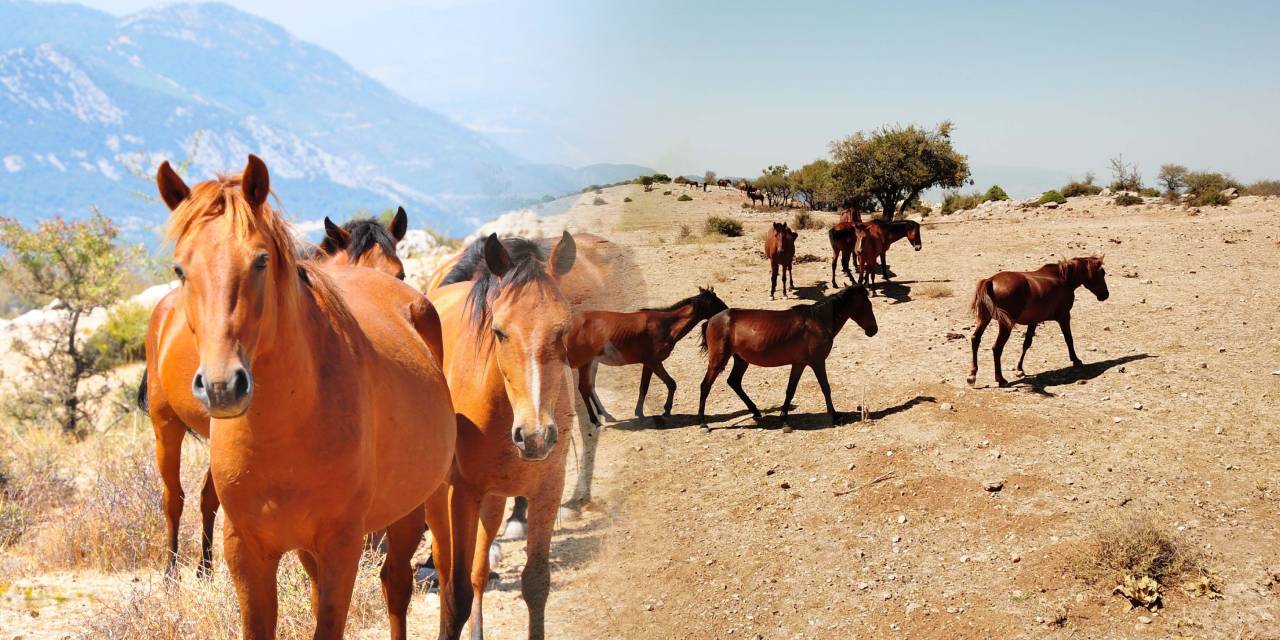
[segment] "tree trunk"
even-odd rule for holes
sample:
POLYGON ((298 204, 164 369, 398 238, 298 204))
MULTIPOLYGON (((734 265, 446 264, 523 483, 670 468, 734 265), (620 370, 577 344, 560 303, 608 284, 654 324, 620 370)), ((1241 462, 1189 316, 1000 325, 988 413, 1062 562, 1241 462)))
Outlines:
POLYGON ((80 314, 79 310, 71 310, 70 315, 70 324, 66 347, 66 354, 71 359, 72 369, 71 374, 65 382, 62 401, 65 414, 62 421, 62 430, 68 434, 75 434, 78 429, 79 400, 78 391, 78 383, 83 375, 85 367, 76 344, 76 336, 80 314))

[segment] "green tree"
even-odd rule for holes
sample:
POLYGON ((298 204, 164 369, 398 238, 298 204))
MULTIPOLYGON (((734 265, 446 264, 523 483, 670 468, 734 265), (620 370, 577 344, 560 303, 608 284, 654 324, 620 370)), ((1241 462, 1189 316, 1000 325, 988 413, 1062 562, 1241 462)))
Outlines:
POLYGON ((1189 170, 1184 166, 1176 164, 1165 164, 1161 166, 1157 179, 1158 183, 1164 188, 1164 194, 1167 199, 1172 201, 1177 200, 1182 190, 1186 185, 1186 180, 1189 170))
POLYGON ((820 210, 834 208, 838 196, 835 182, 832 176, 832 164, 828 160, 818 159, 790 173, 788 177, 795 193, 808 206, 812 209, 820 210))
POLYGON ((869 134, 860 132, 832 143, 831 148, 834 163, 833 176, 837 184, 842 204, 860 199, 873 199, 879 203, 886 219, 892 219, 897 212, 918 199, 920 194, 930 188, 955 189, 971 183, 967 157, 955 151, 951 142, 952 124, 944 121, 931 131, 917 126, 886 126, 869 134))
POLYGON ((792 185, 788 178, 788 165, 771 165, 765 168, 761 176, 754 181, 754 186, 764 194, 769 207, 780 206, 790 201, 793 190, 792 185))
POLYGON ((1125 163, 1122 154, 1110 159, 1109 163, 1113 176, 1113 181, 1109 187, 1114 191, 1127 191, 1136 193, 1140 191, 1143 186, 1140 172, 1136 163, 1125 163))
POLYGON ((108 218, 97 213, 87 220, 70 222, 58 217, 42 221, 33 229, 28 229, 16 220, 0 217, 0 247, 7 253, 0 260, 0 277, 8 287, 36 304, 46 304, 56 301, 57 322, 47 324, 45 334, 15 345, 15 350, 30 358, 30 377, 25 395, 13 407, 19 418, 37 418, 52 413, 65 432, 77 433, 86 416, 85 405, 86 396, 79 390, 79 383, 96 372, 93 354, 86 352, 78 330, 81 320, 94 309, 111 304, 121 296, 130 264, 141 253, 137 247, 123 248, 116 244, 117 229, 108 218))
POLYGON ((984 201, 1005 201, 1009 200, 1009 197, 1005 191, 998 185, 993 185, 984 195, 984 201))
POLYGON ((640 178, 640 183, 644 186, 644 191, 648 192, 652 190, 652 186, 654 182, 654 178, 651 176, 644 176, 640 178))

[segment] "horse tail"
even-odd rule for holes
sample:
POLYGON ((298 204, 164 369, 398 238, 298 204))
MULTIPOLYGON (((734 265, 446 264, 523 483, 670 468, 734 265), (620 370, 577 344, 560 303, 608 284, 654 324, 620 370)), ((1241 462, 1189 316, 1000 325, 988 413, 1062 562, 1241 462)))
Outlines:
POLYGON ((707 341, 707 332, 709 320, 702 322, 700 330, 700 335, 699 346, 700 350, 703 354, 707 353, 708 348, 707 341))
POLYGON ((979 280, 975 293, 972 305, 974 316, 981 319, 985 313, 987 318, 995 319, 1000 326, 1007 327, 1013 327, 1015 323, 1006 311, 998 306, 994 299, 994 291, 990 277, 979 280))
POLYGON ((145 412, 149 413, 148 380, 148 373, 144 368, 144 372, 140 382, 136 397, 136 403, 139 409, 145 412))

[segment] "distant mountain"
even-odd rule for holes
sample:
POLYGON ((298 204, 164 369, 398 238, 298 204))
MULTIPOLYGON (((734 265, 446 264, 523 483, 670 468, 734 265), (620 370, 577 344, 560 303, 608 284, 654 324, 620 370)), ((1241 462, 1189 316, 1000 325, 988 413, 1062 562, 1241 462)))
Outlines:
POLYGON ((579 169, 527 163, 476 133, 399 96, 320 47, 296 39, 279 26, 222 4, 174 4, 119 18, 77 5, 0 0, 0 71, 0 214, 29 219, 55 214, 85 216, 94 205, 139 237, 147 237, 168 213, 149 197, 155 192, 150 177, 161 159, 192 159, 189 176, 194 180, 241 168, 249 151, 261 155, 272 169, 273 186, 291 216, 303 220, 404 204, 414 221, 453 233, 464 232, 488 215, 550 195, 576 191, 589 184, 625 180, 650 170, 627 165, 595 165, 579 169))

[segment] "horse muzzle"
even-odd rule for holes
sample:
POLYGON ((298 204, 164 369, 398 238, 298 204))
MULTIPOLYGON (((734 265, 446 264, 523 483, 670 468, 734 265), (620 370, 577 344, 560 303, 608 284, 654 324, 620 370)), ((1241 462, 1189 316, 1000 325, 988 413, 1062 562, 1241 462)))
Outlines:
POLYGON ((238 417, 246 413, 250 405, 254 386, 251 373, 242 366, 235 366, 228 375, 217 380, 206 374, 203 367, 197 370, 192 383, 192 393, 208 411, 211 417, 224 419, 238 417))
POLYGON ((526 429, 522 426, 515 426, 512 431, 512 441, 522 459, 529 461, 539 461, 547 458, 554 449, 558 438, 558 427, 553 423, 538 429, 526 429))

